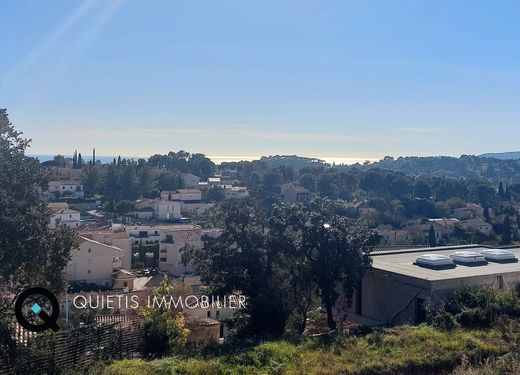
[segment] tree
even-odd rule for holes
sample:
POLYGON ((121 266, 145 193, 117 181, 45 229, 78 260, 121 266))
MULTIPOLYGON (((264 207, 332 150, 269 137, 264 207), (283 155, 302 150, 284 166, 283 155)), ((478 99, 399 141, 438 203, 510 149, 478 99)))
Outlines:
POLYGON ((78 169, 82 167, 83 163, 83 161, 81 153, 79 153, 77 157, 77 167, 78 169))
POLYGON ((484 208, 483 212, 483 216, 485 220, 485 221, 489 223, 491 219, 488 205, 485 205, 484 208))
POLYGON ((504 200, 505 198, 505 194, 503 184, 501 181, 499 184, 498 194, 499 200, 504 200))
POLYGON ((158 302, 152 306, 145 306, 139 311, 144 320, 144 356, 156 355, 160 356, 177 352, 184 347, 189 331, 185 326, 185 322, 184 317, 181 311, 173 308, 170 302, 170 296, 175 300, 182 294, 173 288, 166 275, 159 286, 153 290, 152 294, 151 301, 160 301, 160 307, 158 302))
MULTIPOLYGON (((73 242, 73 232, 61 226, 55 229, 49 229, 51 212, 40 198, 40 190, 47 188, 47 175, 36 159, 25 156, 25 150, 29 144, 28 140, 22 138, 9 121, 6 109, 0 109, 0 293, 11 293, 15 295, 27 287, 36 285, 46 287, 56 293, 62 292, 65 287, 65 270, 73 242)), ((13 299, 0 306, 0 316, 10 311, 13 299)))
POLYGON ((304 173, 306 174, 302 174, 299 178, 299 184, 310 191, 314 192, 316 183, 315 179, 313 175, 309 173, 304 173))
POLYGON ((502 231, 501 241, 501 245, 510 245, 512 242, 511 226, 509 217, 507 214, 504 219, 502 231))
POLYGON ((302 248, 311 266, 312 277, 320 291, 321 300, 326 310, 328 327, 335 331, 336 324, 333 314, 333 309, 338 297, 337 287, 341 286, 347 297, 351 298, 354 290, 358 285, 365 271, 370 264, 369 253, 377 238, 372 236, 363 222, 345 218, 335 214, 335 207, 332 201, 324 199, 315 199, 311 204, 311 210, 308 214, 302 236, 302 248))
POLYGON ((73 169, 76 169, 77 167, 77 163, 78 165, 77 160, 78 162, 77 150, 74 151, 76 152, 74 152, 72 161, 73 165, 72 164, 73 169))
POLYGON ((290 314, 285 296, 285 291, 277 273, 277 252, 266 246, 267 213, 264 207, 257 201, 249 197, 242 199, 232 199, 224 201, 210 210, 209 217, 214 226, 222 229, 222 234, 216 238, 205 241, 202 248, 193 248, 184 253, 184 260, 194 262, 201 276, 201 280, 215 295, 224 295, 232 293, 241 293, 247 297, 246 309, 240 311, 246 319, 239 329, 243 333, 258 335, 279 336, 284 333, 287 320, 290 314))
POLYGON ((430 247, 434 247, 437 246, 436 233, 434 226, 433 225, 430 225, 428 236, 428 243, 430 247))

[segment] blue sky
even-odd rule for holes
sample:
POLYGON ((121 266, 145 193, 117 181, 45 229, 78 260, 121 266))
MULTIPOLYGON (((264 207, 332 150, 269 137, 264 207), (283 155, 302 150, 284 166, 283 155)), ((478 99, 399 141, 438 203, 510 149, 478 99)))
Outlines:
POLYGON ((45 1, 3 0, 0 4, 0 30, 2 50, 0 61, 0 107, 7 107, 14 125, 33 140, 31 154, 72 153, 76 148, 86 154, 95 146, 99 155, 145 156, 181 149, 217 157, 249 157, 272 154, 295 154, 333 159, 350 158, 369 159, 392 155, 454 155, 519 150, 517 131, 520 125, 520 2, 464 0, 409 1, 245 0, 194 1, 162 0, 81 0, 45 1))

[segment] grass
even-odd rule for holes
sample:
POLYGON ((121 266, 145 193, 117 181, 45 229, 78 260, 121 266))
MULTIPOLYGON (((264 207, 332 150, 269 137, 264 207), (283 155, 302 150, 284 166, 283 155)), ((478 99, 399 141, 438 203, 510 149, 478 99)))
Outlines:
POLYGON ((456 369, 464 359, 466 364, 483 363, 489 358, 495 358, 508 352, 509 347, 497 330, 466 330, 460 329, 449 332, 440 331, 430 326, 404 327, 369 334, 362 337, 350 337, 342 336, 322 339, 314 338, 295 343, 284 341, 264 342, 241 352, 209 355, 197 355, 189 357, 170 357, 153 361, 133 360, 123 360, 114 362, 103 370, 102 375, 132 375, 165 374, 208 375, 288 374, 357 374, 361 375, 380 374, 435 374, 456 369))

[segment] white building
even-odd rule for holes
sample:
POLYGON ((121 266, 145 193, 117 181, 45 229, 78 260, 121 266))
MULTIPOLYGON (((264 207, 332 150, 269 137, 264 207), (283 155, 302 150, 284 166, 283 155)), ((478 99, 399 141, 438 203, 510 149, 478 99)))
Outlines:
POLYGON ((42 193, 43 199, 47 201, 60 198, 60 197, 67 196, 78 198, 84 198, 84 192, 82 180, 82 169, 74 169, 67 167, 51 167, 49 170, 53 176, 52 180, 48 184, 48 189, 42 193))
POLYGON ((57 227, 57 225, 63 225, 73 229, 78 229, 80 225, 80 212, 75 210, 70 209, 67 203, 63 203, 51 203, 48 205, 52 212, 51 221, 50 219, 49 227, 53 229, 57 227))
POLYGON ((194 268, 190 265, 184 266, 181 259, 182 254, 181 249, 187 246, 201 247, 205 238, 218 236, 220 232, 213 229, 204 229, 199 226, 191 224, 172 224, 170 225, 146 226, 127 226, 126 229, 130 237, 132 246, 136 247, 142 245, 159 244, 159 270, 167 272, 172 275, 180 276, 181 275, 194 272, 194 268))
POLYGON ((177 200, 151 199, 141 199, 135 202, 135 207, 133 214, 136 218, 145 219, 149 219, 154 218, 158 220, 165 221, 176 220, 181 218, 181 201, 177 200))
POLYGON ((104 244, 86 237, 81 236, 77 236, 75 245, 71 250, 71 257, 67 265, 67 279, 69 282, 86 283, 92 283, 111 287, 113 280, 112 278, 114 269, 124 263, 125 251, 117 247, 104 244))
POLYGON ((222 187, 224 191, 224 194, 226 199, 233 198, 243 198, 249 195, 247 188, 248 187, 243 187, 228 185, 223 185, 222 187))

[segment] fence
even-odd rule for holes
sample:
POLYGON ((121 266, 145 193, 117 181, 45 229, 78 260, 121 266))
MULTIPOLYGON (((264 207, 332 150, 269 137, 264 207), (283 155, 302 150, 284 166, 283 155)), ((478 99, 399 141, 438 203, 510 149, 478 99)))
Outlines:
POLYGON ((0 353, 0 375, 50 374, 63 374, 80 373, 90 365, 95 362, 134 356, 141 351, 142 346, 143 328, 138 318, 128 319, 121 319, 114 317, 107 320, 112 322, 96 324, 76 329, 40 334, 35 337, 23 335, 28 338, 25 342, 20 342, 10 347, 4 347, 0 353))

